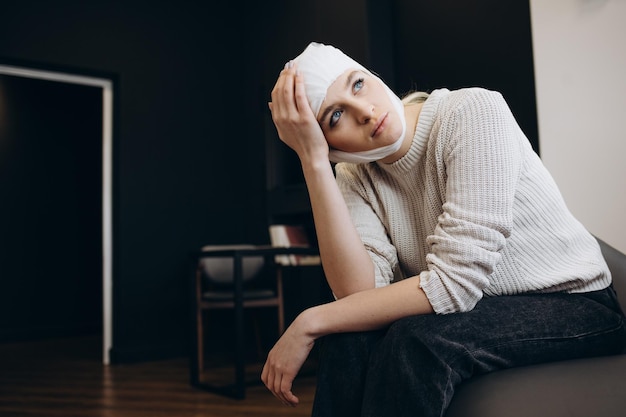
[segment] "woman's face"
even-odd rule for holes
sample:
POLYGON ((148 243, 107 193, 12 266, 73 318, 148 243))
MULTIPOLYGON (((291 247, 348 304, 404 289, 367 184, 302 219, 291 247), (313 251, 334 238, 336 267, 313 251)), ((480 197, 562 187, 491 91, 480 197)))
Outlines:
POLYGON ((328 143, 331 148, 347 152, 355 152, 371 150, 394 143, 402 133, 402 122, 389 96, 385 87, 378 78, 358 70, 347 70, 328 88, 326 97, 317 116, 319 122, 328 143))

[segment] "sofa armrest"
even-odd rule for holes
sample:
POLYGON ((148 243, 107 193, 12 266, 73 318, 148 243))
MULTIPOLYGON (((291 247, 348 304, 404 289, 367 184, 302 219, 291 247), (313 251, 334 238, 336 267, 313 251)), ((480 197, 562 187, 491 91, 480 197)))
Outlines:
MULTIPOLYGON (((621 416, 626 415, 626 402, 624 378, 626 371, 626 355, 609 356, 563 361, 503 370, 476 377, 462 383, 458 388, 446 413, 446 417, 512 417, 545 416, 556 417, 621 416)), ((602 253, 613 275, 613 285, 620 300, 626 300, 626 255, 598 239, 602 253)))
POLYGON ((623 416, 626 411, 626 397, 624 393, 624 373, 626 369, 626 355, 582 359, 557 362, 498 371, 475 378, 462 384, 455 394, 445 417, 516 417, 545 416, 556 417, 623 416))
POLYGON ((626 302, 626 254, 619 251, 597 237, 603 255, 611 272, 613 280, 613 285, 618 297, 621 302, 626 302))

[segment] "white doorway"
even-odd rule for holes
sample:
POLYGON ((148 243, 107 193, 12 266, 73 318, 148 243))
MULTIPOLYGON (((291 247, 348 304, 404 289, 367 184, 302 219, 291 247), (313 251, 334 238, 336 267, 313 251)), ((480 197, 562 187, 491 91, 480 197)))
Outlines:
POLYGON ((112 277, 113 255, 113 229, 112 225, 113 217, 112 209, 113 199, 112 191, 113 165, 113 80, 104 78, 29 68, 20 66, 0 65, 0 74, 66 83, 102 88, 102 309, 102 362, 107 366, 110 362, 110 351, 113 343, 112 324, 112 277))

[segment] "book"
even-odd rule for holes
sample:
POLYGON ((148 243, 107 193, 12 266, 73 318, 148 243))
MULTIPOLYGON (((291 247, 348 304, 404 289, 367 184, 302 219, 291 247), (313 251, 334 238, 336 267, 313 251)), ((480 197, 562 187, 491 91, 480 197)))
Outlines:
MULTIPOLYGON (((310 243, 306 231, 302 225, 294 225, 276 224, 269 226, 270 237, 271 245, 275 247, 310 247, 310 243)), ((277 255, 275 260, 278 264, 286 266, 319 265, 321 262, 319 255, 302 255, 290 254, 288 255, 277 255)))

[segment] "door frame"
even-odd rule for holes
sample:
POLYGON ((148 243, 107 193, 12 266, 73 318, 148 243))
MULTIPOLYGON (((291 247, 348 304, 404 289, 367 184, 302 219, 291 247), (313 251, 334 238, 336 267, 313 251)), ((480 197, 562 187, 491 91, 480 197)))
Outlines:
POLYGON ((113 342, 113 299, 113 164, 113 109, 114 79, 50 70, 43 70, 21 65, 10 65, 0 64, 0 74, 75 84, 98 87, 102 88, 102 214, 102 261, 103 315, 102 362, 106 365, 110 365, 110 353, 113 342))

